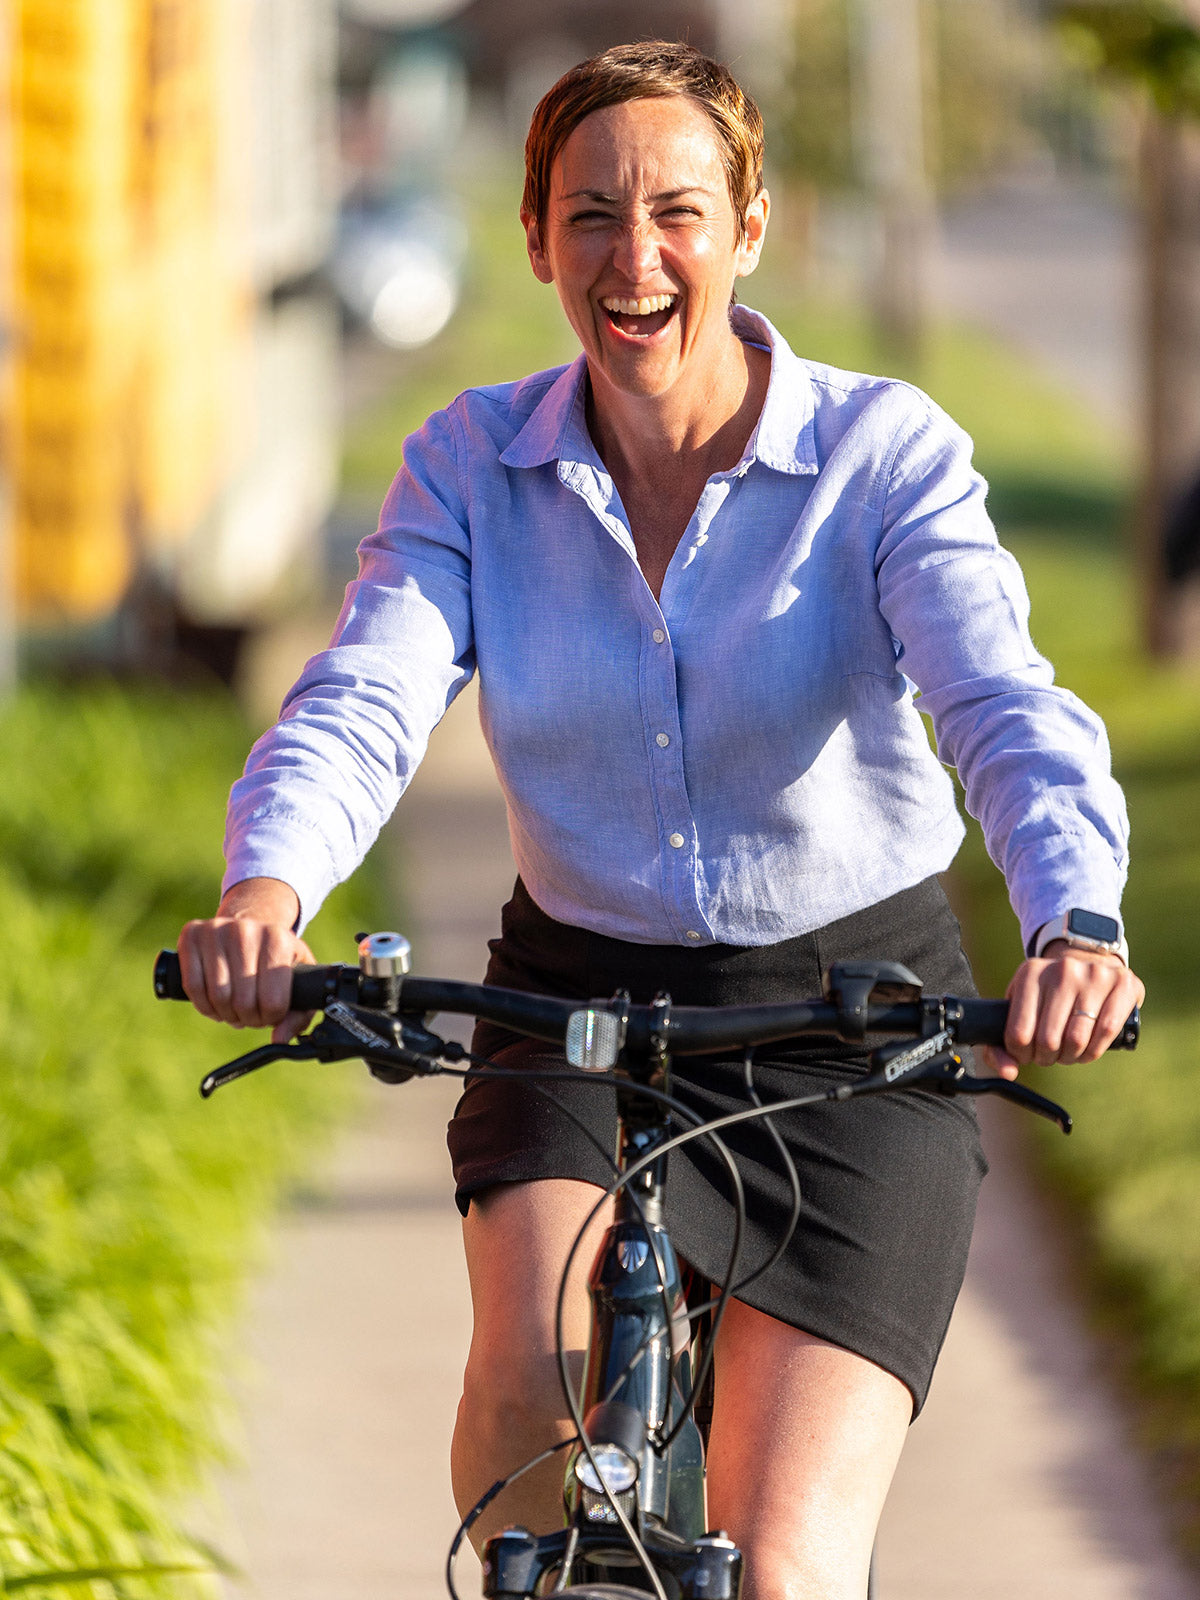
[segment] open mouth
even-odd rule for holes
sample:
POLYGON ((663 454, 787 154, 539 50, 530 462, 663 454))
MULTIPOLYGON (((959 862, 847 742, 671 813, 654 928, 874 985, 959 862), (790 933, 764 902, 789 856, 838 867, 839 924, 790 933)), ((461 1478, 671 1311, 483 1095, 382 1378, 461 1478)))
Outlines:
POLYGON ((645 338, 657 333, 669 322, 678 305, 678 296, 673 294, 661 294, 636 299, 613 296, 603 298, 600 303, 613 326, 628 336, 645 338))

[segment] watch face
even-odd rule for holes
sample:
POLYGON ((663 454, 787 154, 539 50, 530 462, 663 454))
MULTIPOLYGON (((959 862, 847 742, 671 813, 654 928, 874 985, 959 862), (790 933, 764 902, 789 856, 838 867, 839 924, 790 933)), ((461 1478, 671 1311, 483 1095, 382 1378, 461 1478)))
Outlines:
POLYGON ((1106 943, 1117 944, 1120 938, 1119 925, 1115 919, 1080 909, 1074 909, 1068 913, 1067 928, 1069 933, 1106 943))

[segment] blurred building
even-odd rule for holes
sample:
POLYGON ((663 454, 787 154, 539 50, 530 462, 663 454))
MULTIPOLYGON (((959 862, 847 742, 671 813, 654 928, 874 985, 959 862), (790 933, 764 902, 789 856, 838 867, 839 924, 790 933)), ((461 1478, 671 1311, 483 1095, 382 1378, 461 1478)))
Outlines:
POLYGON ((12 237, 14 362, 5 403, 12 475, 16 600, 24 624, 59 629, 99 620, 152 595, 196 625, 241 628, 283 604, 330 504, 336 469, 336 326, 317 276, 332 237, 335 204, 333 0, 12 0, 10 108, 15 167, 6 220, 12 237))
MULTIPOLYGON (((10 128, 7 120, 0 116, 0 396, 6 392, 10 381, 11 342, 12 238, 12 172, 10 128)), ((15 652, 13 605, 13 564, 12 560, 10 452, 6 442, 0 453, 0 689, 7 688, 14 674, 15 652)), ((4 93, 10 80, 11 62, 10 39, 0 30, 0 94, 4 93)))

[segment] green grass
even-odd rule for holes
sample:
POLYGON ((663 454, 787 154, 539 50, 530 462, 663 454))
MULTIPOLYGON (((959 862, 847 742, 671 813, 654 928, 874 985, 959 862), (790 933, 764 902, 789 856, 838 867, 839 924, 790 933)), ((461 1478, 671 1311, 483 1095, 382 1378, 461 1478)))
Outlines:
MULTIPOLYGON (((157 1004, 149 986, 153 952, 174 940, 183 921, 215 905, 224 799, 249 743, 241 718, 224 698, 96 690, 78 694, 27 688, 0 712, 5 761, 0 787, 0 919, 7 953, 0 975, 0 1026, 5 1040, 0 1163, 0 1590, 61 1588, 108 1595, 209 1593, 211 1580, 146 1569, 211 1566, 182 1530, 181 1506, 222 1451, 227 1321, 273 1202, 340 1118, 348 1082, 334 1070, 275 1068, 204 1105, 196 1089, 205 1069, 254 1041, 202 1022, 189 1007, 157 1004)), ((361 888, 349 888, 324 919, 339 935, 370 911, 361 888)))

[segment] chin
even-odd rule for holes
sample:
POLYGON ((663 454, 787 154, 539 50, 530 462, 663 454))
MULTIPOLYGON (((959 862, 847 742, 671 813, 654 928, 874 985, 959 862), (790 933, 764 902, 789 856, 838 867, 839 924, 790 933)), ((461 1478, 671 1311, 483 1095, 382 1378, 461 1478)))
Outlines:
POLYGON ((635 354, 623 361, 603 363, 601 370, 611 385, 624 393, 639 399, 651 399, 666 394, 673 387, 679 376, 677 368, 672 364, 668 371, 666 363, 652 362, 652 359, 640 358, 635 354))

